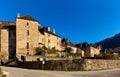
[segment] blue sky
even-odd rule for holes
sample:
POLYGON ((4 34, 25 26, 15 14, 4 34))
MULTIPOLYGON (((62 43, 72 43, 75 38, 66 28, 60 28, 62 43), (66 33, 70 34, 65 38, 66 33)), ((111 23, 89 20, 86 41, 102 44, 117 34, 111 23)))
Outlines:
POLYGON ((21 15, 29 15, 38 20, 41 25, 45 26, 49 26, 53 29, 56 29, 56 32, 59 36, 68 38, 70 40, 74 43, 85 42, 94 43, 104 39, 112 36, 115 34, 120 32, 120 0, 0 0, 0 20, 4 20, 15 21, 15 18, 17 14, 17 12, 20 12, 21 15))

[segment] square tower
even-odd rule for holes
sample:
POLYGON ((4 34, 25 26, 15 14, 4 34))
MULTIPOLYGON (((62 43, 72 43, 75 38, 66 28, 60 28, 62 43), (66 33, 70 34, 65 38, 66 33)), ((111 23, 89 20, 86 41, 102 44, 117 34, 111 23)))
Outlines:
POLYGON ((38 29, 39 23, 36 21, 38 20, 36 20, 31 17, 27 15, 26 16, 18 17, 17 16, 16 23, 16 56, 19 57, 23 55, 25 56, 26 55, 34 55, 35 53, 35 48, 38 47, 38 37, 39 33, 38 35, 38 29))

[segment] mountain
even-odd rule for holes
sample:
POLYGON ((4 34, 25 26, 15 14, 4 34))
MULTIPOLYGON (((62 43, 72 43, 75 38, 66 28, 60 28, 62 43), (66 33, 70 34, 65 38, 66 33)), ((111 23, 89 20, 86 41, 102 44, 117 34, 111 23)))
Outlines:
POLYGON ((107 49, 112 48, 113 49, 119 47, 120 47, 120 33, 119 33, 115 35, 114 36, 103 40, 94 44, 99 45, 100 45, 104 48, 102 49, 107 49))

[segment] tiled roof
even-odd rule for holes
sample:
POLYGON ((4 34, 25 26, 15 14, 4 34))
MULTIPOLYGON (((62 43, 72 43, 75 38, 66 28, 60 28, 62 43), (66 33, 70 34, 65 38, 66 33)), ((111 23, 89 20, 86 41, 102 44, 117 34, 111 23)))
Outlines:
POLYGON ((16 24, 14 22, 8 21, 0 21, 0 28, 3 29, 10 29, 14 30, 16 28, 16 24))
POLYGON ((16 26, 15 26, 9 25, 11 26, 3 26, 2 29, 7 29, 12 30, 16 30, 16 26))
POLYGON ((97 46, 93 44, 89 44, 86 42, 82 43, 76 44, 76 47, 81 48, 93 47, 96 48, 97 46))
POLYGON ((61 37, 59 36, 54 33, 50 31, 48 31, 48 29, 44 27, 38 30, 43 34, 44 34, 44 32, 51 34, 58 37, 61 37))
POLYGON ((15 22, 9 21, 0 21, 0 26, 15 26, 17 24, 15 22))
POLYGON ((74 44, 73 44, 65 38, 63 39, 62 40, 63 45, 68 45, 74 47, 75 47, 74 44))
POLYGON ((36 21, 38 20, 36 20, 30 16, 29 15, 25 15, 27 16, 18 17, 18 19, 22 19, 27 20, 36 21))

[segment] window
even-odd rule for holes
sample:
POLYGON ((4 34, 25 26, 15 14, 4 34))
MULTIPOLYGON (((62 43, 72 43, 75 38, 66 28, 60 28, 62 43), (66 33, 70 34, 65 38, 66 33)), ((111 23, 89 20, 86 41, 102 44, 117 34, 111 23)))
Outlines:
POLYGON ((11 45, 8 46, 11 48, 13 48, 13 46, 11 45))
POLYGON ((31 55, 29 53, 29 49, 27 52, 27 55, 31 55))
POLYGON ((48 37, 50 37, 50 34, 48 34, 48 37))
POLYGON ((13 35, 16 36, 16 32, 13 32, 13 35))
POLYGON ((29 35, 29 30, 27 30, 27 35, 29 35))
POLYGON ((9 37, 11 37, 11 32, 9 32, 9 37))
POLYGON ((58 41, 57 44, 58 46, 58 41))
POLYGON ((29 26, 29 23, 27 21, 27 26, 29 26))
POLYGON ((49 38, 48 41, 49 44, 51 42, 49 38))
POLYGON ((29 49, 29 43, 27 43, 27 49, 29 49))

